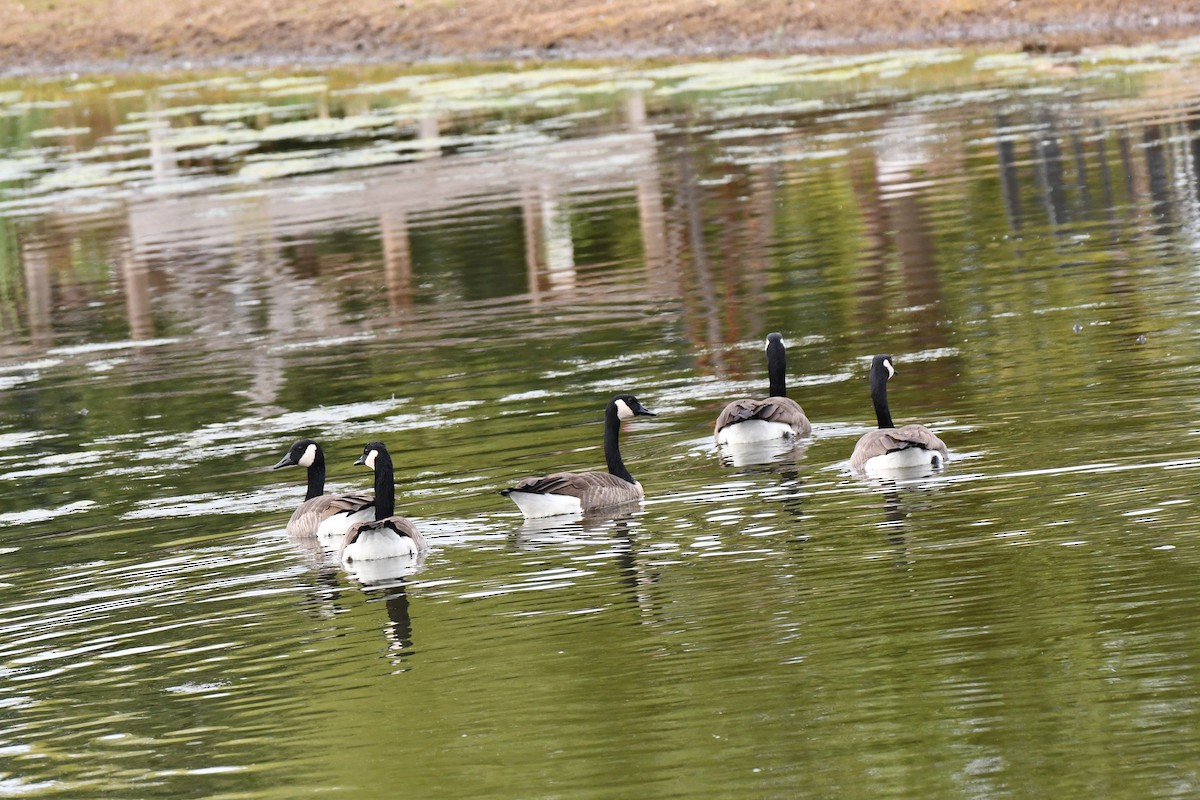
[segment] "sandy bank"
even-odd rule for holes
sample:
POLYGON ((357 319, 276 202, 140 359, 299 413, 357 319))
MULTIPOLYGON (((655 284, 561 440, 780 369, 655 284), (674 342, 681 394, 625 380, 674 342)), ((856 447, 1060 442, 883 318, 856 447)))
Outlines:
POLYGON ((1171 0, 1146 0, 1134 5, 1118 0, 811 0, 443 0, 319 0, 289 4, 273 0, 23 0, 0 0, 0 70, 9 74, 97 69, 160 68, 235 63, 260 63, 472 59, 718 55, 875 49, 895 47, 986 43, 1008 48, 1051 49, 1174 38, 1200 33, 1200 4, 1171 0))

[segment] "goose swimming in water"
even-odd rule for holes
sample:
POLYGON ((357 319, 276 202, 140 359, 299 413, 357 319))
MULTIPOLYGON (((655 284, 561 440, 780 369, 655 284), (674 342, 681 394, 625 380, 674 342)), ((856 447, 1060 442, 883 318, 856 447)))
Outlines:
POLYGON ((354 492, 338 495, 324 495, 326 467, 322 448, 315 440, 303 439, 294 443, 283 457, 272 469, 278 469, 289 466, 301 466, 307 468, 308 488, 306 498, 294 511, 287 525, 287 533, 296 536, 342 536, 353 522, 372 519, 374 515, 373 498, 369 493, 354 492))
POLYGON ((374 520, 355 522, 347 531, 341 549, 341 557, 345 560, 372 560, 404 556, 413 556, 428 548, 424 538, 410 520, 395 515, 395 492, 393 463, 387 448, 382 442, 374 441, 365 445, 361 456, 354 464, 374 469, 375 479, 374 520))
POLYGON ((565 514, 578 514, 641 500, 644 496, 643 487, 631 475, 620 456, 618 439, 621 422, 640 415, 655 416, 631 394, 619 394, 607 404, 605 415, 604 448, 608 472, 560 472, 544 476, 524 478, 514 487, 500 491, 515 502, 526 518, 537 518, 565 514))
POLYGON ((786 396, 786 359, 785 348, 781 334, 774 332, 767 336, 766 348, 769 383, 769 397, 761 399, 738 399, 727 404, 717 419, 714 428, 714 435, 718 444, 735 444, 766 441, 786 437, 804 436, 811 432, 811 425, 800 405, 786 396))
POLYGON ((878 355, 873 358, 869 376, 871 395, 877 417, 878 429, 868 432, 859 439, 851 457, 851 468, 868 471, 924 467, 939 468, 949 460, 948 451, 944 442, 922 424, 910 424, 896 429, 893 423, 887 399, 887 382, 895 373, 892 356, 878 355))

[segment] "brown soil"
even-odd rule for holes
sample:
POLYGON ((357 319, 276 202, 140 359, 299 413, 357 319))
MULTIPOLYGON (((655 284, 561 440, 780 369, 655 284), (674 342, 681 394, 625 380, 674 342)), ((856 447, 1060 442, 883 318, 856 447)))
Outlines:
POLYGON ((260 63, 554 57, 673 56, 854 50, 907 46, 984 43, 1039 49, 1072 48, 1086 44, 1167 39, 1200 33, 1200 1, 1161 0, 923 0, 306 0, 0 0, 0 72, 19 73, 91 68, 113 69, 249 62, 260 63))

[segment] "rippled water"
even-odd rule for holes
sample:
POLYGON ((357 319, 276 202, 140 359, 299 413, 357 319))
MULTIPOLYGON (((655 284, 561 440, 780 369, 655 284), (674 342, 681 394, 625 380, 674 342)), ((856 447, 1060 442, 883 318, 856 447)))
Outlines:
POLYGON ((946 51, 645 67, 436 69, 48 82, 0 87, 0 752, 0 797, 117 797, 1191 797, 1200 792, 1200 649, 1195 506, 1197 245, 1200 240, 1200 42, 1039 58, 946 51), (400 511, 418 520, 433 546, 423 564, 344 567, 316 543, 289 539, 283 525, 304 491, 300 470, 269 470, 293 440, 310 434, 325 443, 333 489, 370 486, 370 473, 351 465, 367 439, 386 440, 398 461, 400 511), (632 391, 658 415, 625 426, 624 456, 648 492, 643 507, 614 519, 525 521, 498 491, 526 474, 599 467, 602 406, 618 390, 632 391), (879 483, 848 472, 852 443, 874 422, 864 375, 876 352, 894 354, 893 413, 935 428, 952 448, 950 468, 926 478, 879 483), (766 390, 761 340, 774 329, 789 341, 790 386, 814 422, 814 436, 791 449, 723 453, 711 445, 711 424, 725 400, 766 390))

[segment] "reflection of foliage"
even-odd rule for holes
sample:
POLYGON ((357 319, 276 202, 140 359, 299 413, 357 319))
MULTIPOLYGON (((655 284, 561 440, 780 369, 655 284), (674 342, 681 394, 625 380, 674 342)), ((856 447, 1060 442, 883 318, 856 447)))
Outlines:
MULTIPOLYGON (((726 118, 837 107, 856 91, 897 85, 907 92, 941 92, 948 86, 996 81, 1011 85, 1046 79, 1045 71, 1057 63, 1050 57, 966 57, 956 51, 932 50, 819 58, 807 56, 662 66, 640 65, 502 69, 425 66, 398 76, 376 67, 339 69, 324 75, 264 76, 200 75, 166 84, 148 75, 86 81, 0 84, 0 177, 4 161, 27 161, 13 187, 0 193, 0 210, 40 211, 77 201, 78 190, 87 188, 87 203, 112 202, 121 192, 164 180, 153 171, 153 160, 167 156, 186 168, 169 179, 171 191, 188 191, 190 178, 239 175, 243 181, 269 180, 292 174, 347 169, 413 157, 399 146, 412 140, 420 119, 438 118, 447 152, 509 145, 512 134, 569 137, 577 130, 618 123, 611 115, 615 102, 634 93, 643 96, 651 113, 689 107, 726 118), (273 155, 311 148, 318 143, 326 151, 275 163, 273 155)), ((1119 49, 1085 62, 1098 80, 1109 80, 1123 57, 1119 49)), ((1195 54, 1182 50, 1161 57, 1190 58, 1195 54)), ((1131 50, 1127 58, 1145 60, 1147 54, 1131 50)))
POLYGON ((470 214, 469 220, 452 217, 437 224, 413 228, 411 238, 414 281, 423 302, 440 302, 508 297, 526 291, 527 283, 523 268, 525 247, 520 207, 512 207, 470 214))

